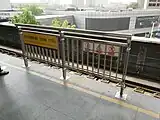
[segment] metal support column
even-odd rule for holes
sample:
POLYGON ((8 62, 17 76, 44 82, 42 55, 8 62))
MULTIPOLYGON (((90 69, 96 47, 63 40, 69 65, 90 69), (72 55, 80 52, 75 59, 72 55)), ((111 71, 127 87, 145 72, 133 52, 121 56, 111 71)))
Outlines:
POLYGON ((66 76, 66 67, 65 63, 66 65, 65 58, 65 47, 64 42, 65 40, 64 35, 64 34, 61 30, 60 35, 61 49, 62 47, 61 51, 62 59, 62 68, 63 76, 62 76, 64 81, 65 80, 67 79, 66 76))
POLYGON ((27 58, 25 50, 25 46, 23 38, 23 33, 21 32, 19 33, 20 37, 21 45, 23 57, 24 63, 26 68, 28 68, 29 67, 27 58))
POLYGON ((129 57, 131 46, 131 38, 128 38, 127 41, 127 45, 125 57, 124 62, 124 66, 122 78, 120 92, 120 97, 123 98, 123 94, 125 86, 125 82, 127 71, 128 65, 129 57))

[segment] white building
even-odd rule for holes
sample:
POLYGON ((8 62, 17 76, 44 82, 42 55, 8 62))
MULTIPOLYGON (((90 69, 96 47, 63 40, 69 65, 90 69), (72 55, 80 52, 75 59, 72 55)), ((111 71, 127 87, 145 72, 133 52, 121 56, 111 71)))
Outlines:
POLYGON ((95 2, 96 6, 99 6, 102 7, 100 6, 104 7, 108 6, 108 0, 96 0, 95 2))
POLYGON ((86 0, 86 4, 84 4, 88 7, 92 7, 96 6, 96 0, 86 0))
POLYGON ((53 5, 54 1, 53 3, 53 0, 48 0, 48 4, 51 5, 53 5))
POLYGON ((119 10, 125 10, 127 6, 126 4, 118 3, 108 3, 110 4, 106 4, 105 7, 106 10, 116 11, 119 10))
MULTIPOLYGON (((150 9, 146 10, 135 10, 131 11, 113 12, 108 12, 90 11, 56 11, 46 10, 46 14, 68 15, 74 15, 74 17, 77 27, 81 29, 91 29, 98 30, 98 28, 101 32, 103 27, 103 31, 115 31, 119 32, 126 33, 138 34, 147 33, 151 31, 152 25, 154 22, 160 22, 160 9, 150 9), (88 27, 93 27, 91 28, 88 27)), ((158 30, 157 29, 157 27, 153 27, 155 28, 154 31, 158 30)))
POLYGON ((145 9, 149 9, 147 8, 151 9, 149 8, 154 9, 159 9, 160 7, 160 0, 137 0, 138 2, 139 7, 145 9))
POLYGON ((56 0, 53 2, 57 5, 60 5, 60 0, 56 0))
POLYGON ((0 10, 11 10, 11 7, 10 0, 0 0, 1 2, 0 6, 0 10))
POLYGON ((60 5, 60 0, 48 0, 48 4, 51 5, 60 5))
POLYGON ((84 0, 72 0, 72 5, 79 7, 84 7, 84 0))
POLYGON ((2 21, 14 16, 15 15, 21 12, 17 11, 13 11, 11 7, 10 0, 1 0, 0 9, 0 22, 2 19, 2 21))

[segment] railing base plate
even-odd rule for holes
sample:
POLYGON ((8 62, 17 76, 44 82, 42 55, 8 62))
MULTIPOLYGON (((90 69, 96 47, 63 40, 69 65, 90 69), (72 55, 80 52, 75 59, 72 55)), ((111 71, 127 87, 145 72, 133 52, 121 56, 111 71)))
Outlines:
MULTIPOLYGON (((64 80, 63 75, 62 77, 61 75, 60 80, 64 80)), ((71 77, 68 76, 66 76, 66 80, 67 80, 71 77)))
POLYGON ((126 100, 127 98, 127 94, 123 94, 121 98, 120 93, 120 91, 119 91, 115 94, 115 98, 121 99, 122 100, 126 100))
POLYGON ((28 67, 27 67, 24 65, 22 65, 23 68, 30 68, 31 66, 32 65, 28 65, 28 67))

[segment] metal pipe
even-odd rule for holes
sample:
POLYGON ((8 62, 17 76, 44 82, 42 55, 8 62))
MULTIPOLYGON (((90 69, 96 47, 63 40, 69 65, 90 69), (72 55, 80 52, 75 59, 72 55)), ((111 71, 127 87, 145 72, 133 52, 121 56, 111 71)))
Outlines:
POLYGON ((32 58, 32 54, 31 50, 30 45, 27 45, 28 48, 29 58, 32 58))
POLYGON ((111 78, 112 70, 112 68, 113 56, 111 56, 110 63, 110 69, 109 74, 109 78, 111 78))
POLYGON ((48 49, 45 49, 47 61, 49 64, 49 58, 48 53, 48 49))
POLYGON ((97 35, 110 36, 121 37, 128 38, 132 35, 130 34, 123 33, 113 32, 105 32, 101 31, 89 30, 78 29, 64 28, 56 27, 56 28, 49 26, 42 26, 38 25, 24 24, 26 25, 22 24, 16 24, 17 27, 21 29, 36 29, 34 30, 41 29, 51 31, 60 31, 58 30, 63 31, 66 33, 67 32, 74 32, 84 34, 90 34, 97 35))
POLYGON ((23 39, 24 41, 23 37, 23 33, 21 31, 20 33, 20 37, 22 50, 24 63, 26 68, 28 68, 28 62, 25 51, 25 45, 23 39))
POLYGON ((82 65, 82 70, 84 70, 84 62, 83 59, 84 61, 83 57, 84 53, 83 55, 84 43, 82 40, 82 48, 81 53, 82 65))
POLYGON ((71 40, 72 50, 72 68, 74 68, 74 42, 75 41, 71 40))
POLYGON ((89 63, 89 43, 87 41, 87 71, 88 73, 89 63))
POLYGON ((31 50, 32 52, 33 58, 37 58, 35 56, 35 53, 34 46, 31 46, 31 50))
POLYGON ((28 57, 29 59, 29 54, 27 45, 25 43, 24 46, 27 59, 28 57))
MULTIPOLYGON (((60 59, 60 52, 61 52, 59 47, 60 47, 58 43, 58 50, 57 48, 58 52, 57 50, 58 58, 58 64, 61 64, 60 59)), ((60 42, 61 37, 58 38, 60 38, 59 40, 60 42)), ((61 35, 61 30, 60 33, 61 35)))
POLYGON ((41 48, 43 57, 44 61, 45 59, 45 57, 44 48, 41 48))
POLYGON ((70 47, 69 43, 69 39, 67 39, 67 56, 68 66, 70 66, 70 48, 69 45, 70 47))
POLYGON ((100 64, 100 58, 101 48, 101 44, 99 44, 98 49, 98 72, 97 70, 98 74, 99 76, 100 64))
POLYGON ((53 52, 54 62, 57 63, 56 58, 56 51, 54 49, 53 52))
POLYGON ((123 93, 125 85, 125 82, 127 71, 128 66, 129 56, 131 48, 131 39, 130 37, 127 41, 128 47, 127 45, 126 51, 124 63, 123 75, 122 76, 121 86, 120 93, 120 97, 123 97, 123 93))
POLYGON ((93 41, 93 45, 92 54, 92 75, 94 72, 94 61, 95 57, 94 59, 95 54, 94 56, 95 43, 93 41))
POLYGON ((76 43, 77 43, 76 47, 77 45, 76 50, 77 48, 77 69, 79 69, 79 43, 77 39, 76 43))
POLYGON ((120 60, 122 49, 120 46, 120 52, 119 50, 117 62, 119 63, 117 63, 116 74, 116 80, 117 78, 119 67, 120 60))
POLYGON ((35 51, 36 57, 37 59, 39 55, 38 56, 38 51, 36 45, 35 47, 35 51))
POLYGON ((80 32, 72 31, 74 32, 66 31, 65 34, 66 34, 65 37, 68 36, 74 36, 72 37, 77 36, 82 36, 80 35, 87 37, 87 38, 96 37, 100 39, 116 39, 128 41, 127 40, 128 37, 126 35, 122 36, 113 35, 112 33, 112 35, 102 34, 101 35, 101 31, 99 34, 95 34, 91 33, 87 34, 85 31, 83 34, 80 32))
POLYGON ((52 62, 53 55, 52 54, 52 50, 50 48, 49 52, 50 60, 51 64, 53 61, 52 62))
POLYGON ((40 47, 38 47, 38 50, 39 54, 41 60, 42 58, 42 56, 40 47))
POLYGON ((61 35, 60 36, 61 45, 62 51, 61 49, 62 59, 62 66, 63 76, 63 80, 66 80, 66 73, 65 60, 65 48, 64 41, 65 41, 63 32, 60 32, 61 35))
POLYGON ((106 65, 106 61, 107 49, 107 45, 105 43, 105 51, 104 60, 104 64, 103 75, 103 79, 105 79, 105 75, 106 65))
POLYGON ((88 38, 81 37, 71 36, 67 36, 66 34, 65 38, 77 39, 87 41, 85 42, 89 41, 87 42, 93 42, 94 41, 96 43, 108 44, 109 45, 120 46, 127 47, 127 43, 118 42, 103 40, 96 39, 88 38))
POLYGON ((59 37, 60 36, 59 34, 54 34, 54 33, 48 33, 47 30, 45 30, 46 32, 31 31, 31 30, 21 30, 21 32, 34 33, 34 34, 43 34, 44 35, 56 36, 59 37), (47 32, 47 33, 46 33, 47 32))

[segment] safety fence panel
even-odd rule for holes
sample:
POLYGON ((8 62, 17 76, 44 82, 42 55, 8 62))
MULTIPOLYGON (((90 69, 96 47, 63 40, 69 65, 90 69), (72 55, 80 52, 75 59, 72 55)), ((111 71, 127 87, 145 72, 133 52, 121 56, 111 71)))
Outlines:
POLYGON ((24 60, 26 67, 28 67, 27 59, 33 59, 42 62, 61 67, 63 72, 63 79, 66 80, 66 71, 67 69, 75 71, 79 73, 87 74, 92 77, 100 78, 106 80, 118 81, 122 84, 120 85, 124 87, 128 64, 129 55, 131 44, 131 35, 120 34, 116 33, 108 33, 102 32, 73 29, 68 29, 48 27, 41 26, 23 25, 18 25, 21 40, 22 44, 22 49, 24 60))
POLYGON ((64 35, 65 42, 64 43, 65 49, 64 47, 65 53, 65 64, 66 68, 73 70, 80 73, 84 73, 89 75, 92 77, 96 77, 108 80, 112 79, 113 80, 122 79, 122 71, 124 68, 124 63, 121 62, 125 54, 124 55, 123 49, 125 52, 127 48, 127 44, 125 43, 114 42, 108 41, 98 41, 95 39, 87 39, 82 38, 78 39, 73 36, 72 37, 65 35, 67 36, 64 35))
POLYGON ((44 32, 42 33, 36 32, 38 31, 34 31, 19 29, 21 30, 20 34, 20 38, 22 43, 22 50, 24 55, 25 65, 29 66, 28 65, 26 60, 27 58, 30 59, 35 60, 40 62, 47 63, 51 65, 53 65, 61 67, 62 65, 62 60, 60 58, 60 49, 59 38, 60 40, 59 34, 49 34, 44 32))

